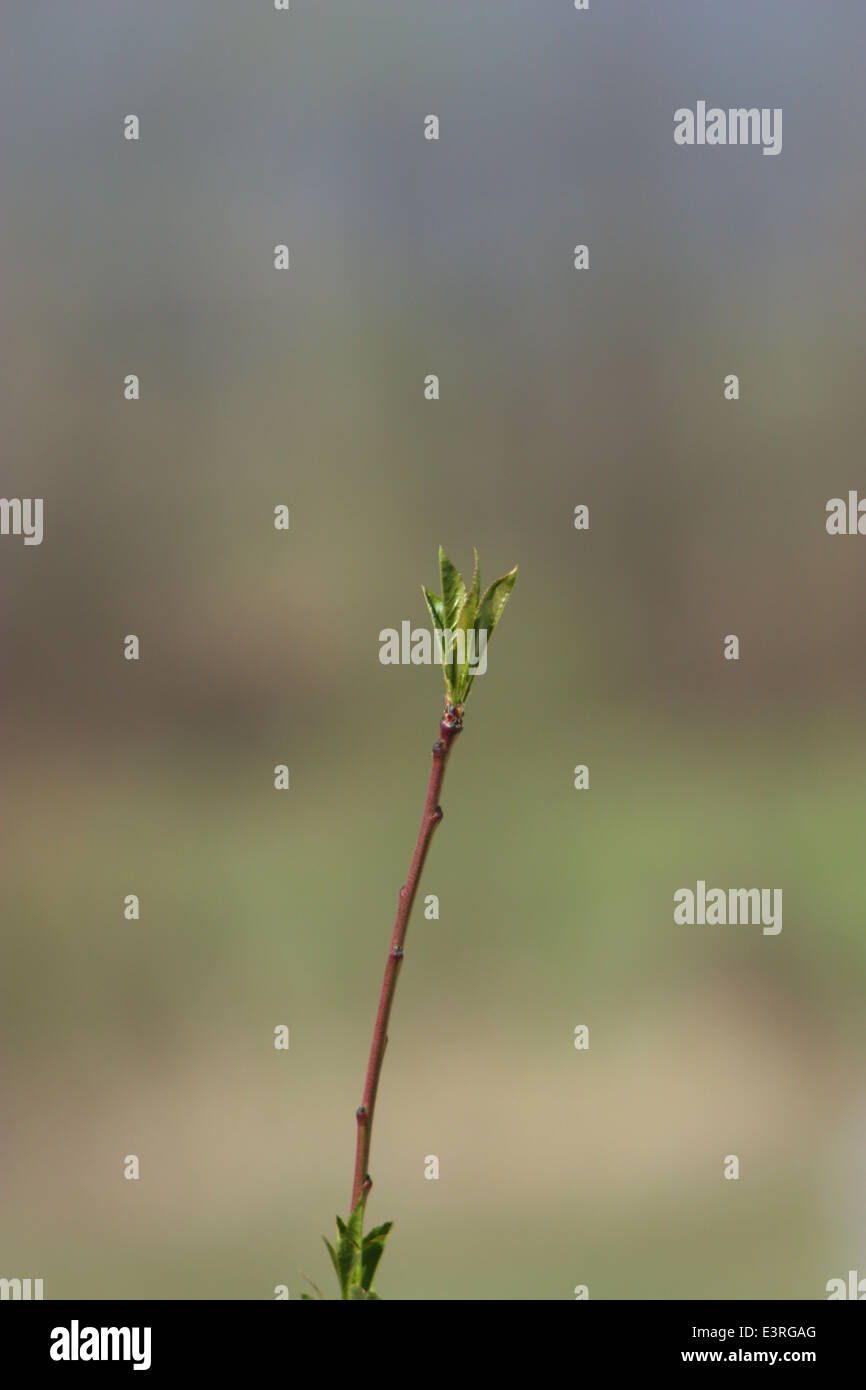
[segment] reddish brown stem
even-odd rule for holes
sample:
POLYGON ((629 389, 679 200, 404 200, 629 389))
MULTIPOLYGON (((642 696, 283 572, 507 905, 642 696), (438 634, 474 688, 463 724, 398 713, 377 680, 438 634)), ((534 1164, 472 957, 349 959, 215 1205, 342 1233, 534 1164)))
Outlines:
POLYGON ((448 757, 454 741, 462 728, 462 707, 447 706, 440 724, 440 739, 433 748, 433 762, 425 807, 408 877, 399 894, 398 909, 382 986, 370 1053, 362 1103, 356 1112, 357 1138, 351 1210, 355 1208, 362 1194, 368 1192, 372 1184, 368 1170, 374 1112, 379 1081, 387 1040, 387 1028, 403 954, 406 932, 428 850, 435 830, 444 816, 439 801, 448 757))

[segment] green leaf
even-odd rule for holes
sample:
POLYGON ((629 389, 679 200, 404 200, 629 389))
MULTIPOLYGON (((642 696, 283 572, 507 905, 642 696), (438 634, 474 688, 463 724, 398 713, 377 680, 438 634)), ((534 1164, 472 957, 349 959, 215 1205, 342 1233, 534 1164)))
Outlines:
POLYGON ((512 570, 492 583, 485 592, 479 604, 475 625, 476 631, 487 629, 489 637, 497 625, 517 577, 518 569, 516 565, 512 570))
POLYGON ((349 1298, 349 1288, 359 1281, 363 1238, 363 1221, 366 1193, 362 1194, 347 1223, 337 1216, 336 1221, 338 1236, 336 1253, 327 1241, 328 1248, 334 1262, 343 1298, 349 1298))
POLYGON ((468 620, 470 625, 474 624, 479 604, 480 594, 480 578, 479 558, 477 548, 473 548, 474 552, 474 567, 472 584, 464 608, 468 615, 468 620))
POLYGON ((339 1265, 339 1278, 344 1297, 348 1288, 353 1281, 353 1275, 358 1265, 359 1259, 359 1253, 347 1238, 343 1238, 338 1245, 337 1257, 339 1265))
POLYGON ((350 1217, 347 1230, 347 1235, 359 1252, 363 1241, 363 1221, 366 1198, 366 1193, 363 1191, 350 1217))
POLYGON ((422 585, 422 589, 433 624, 434 632, 451 634, 450 649, 440 637, 442 666, 449 703, 456 706, 464 703, 478 670, 472 671, 471 665, 482 666, 486 645, 500 617, 517 575, 517 567, 490 585, 484 595, 480 596, 480 569, 477 548, 474 553, 474 568, 471 586, 467 592, 463 579, 440 545, 439 560, 443 594, 441 598, 422 585), (463 648, 461 661, 459 643, 463 648))
POLYGON ((393 1226, 393 1222, 389 1221, 371 1229, 364 1238, 364 1244, 373 1240, 384 1240, 391 1230, 393 1226))
MULTIPOLYGON (((422 585, 422 589, 432 619, 434 634, 441 634, 446 626, 443 600, 422 585)), ((450 662, 446 661, 444 647, 441 653, 441 661, 443 672, 450 695, 450 662)))
POLYGON ((368 1291, 372 1290, 375 1273, 384 1250, 385 1242, 393 1224, 388 1222, 371 1230, 364 1239, 361 1257, 360 1283, 368 1291))
POLYGON ((440 546, 439 555, 444 620, 444 626, 449 629, 456 630, 458 619, 466 597, 466 589, 463 579, 440 546))
POLYGON ((360 1276, 360 1283, 365 1289, 369 1289, 373 1282, 377 1268, 385 1247, 384 1239, 365 1244, 362 1257, 360 1276))
MULTIPOLYGON (((444 629, 453 635, 457 632, 460 615, 467 597, 465 585, 461 575, 449 560, 441 545, 439 551, 439 560, 442 590, 444 629)), ((452 638, 452 645, 449 652, 446 644, 443 654, 443 669, 451 703, 456 703, 459 683, 459 668, 457 647, 452 638)))
MULTIPOLYGON (((323 1293, 319 1287, 307 1276, 300 1271, 301 1277, 313 1288, 319 1300, 326 1301, 323 1293)), ((312 1296, 308 1294, 301 1294, 302 1299, 312 1299, 312 1296)))
POLYGON ((343 1282, 339 1263, 336 1251, 327 1238, 323 1237, 324 1242, 327 1248, 333 1264, 342 1292, 343 1286, 343 1282))
MULTIPOLYGON (((476 635, 486 631, 486 640, 488 644, 500 619, 517 577, 518 565, 512 570, 492 583, 481 598, 474 624, 476 635)), ((467 679, 465 695, 468 695, 475 677, 473 673, 467 679)), ((480 638, 476 637, 477 655, 481 653, 480 638)))
POLYGON ((349 1289, 347 1296, 350 1301, 368 1300, 371 1296, 364 1288, 357 1284, 353 1284, 349 1289))
POLYGON ((434 629, 443 629, 445 625, 444 616, 444 607, 442 599, 422 585, 422 590, 424 594, 433 622, 434 629))
POLYGON ((479 604, 480 582, 480 573, 477 548, 475 549, 473 580, 458 618, 457 631, 463 634, 463 660, 459 661, 459 650, 455 650, 454 661, 454 688, 451 698, 454 704, 462 703, 472 682, 467 682, 471 656, 478 660, 478 651, 470 652, 470 635, 473 631, 479 604))

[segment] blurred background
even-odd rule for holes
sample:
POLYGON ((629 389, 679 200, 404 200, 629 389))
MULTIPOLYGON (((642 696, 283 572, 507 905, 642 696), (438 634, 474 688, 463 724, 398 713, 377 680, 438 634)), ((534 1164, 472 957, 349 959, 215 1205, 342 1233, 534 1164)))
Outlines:
POLYGON ((579 1283, 595 1298, 824 1298, 827 1279, 866 1269, 863 810, 866 540, 825 534, 826 499, 865 487, 863 435, 865 12, 845 2, 597 4, 578 14, 567 1, 303 3, 278 15, 268 0, 47 0, 5 7, 0 26, 3 496, 45 498, 44 544, 0 538, 3 946, 0 991, 0 1276, 43 1277, 46 1298, 271 1298, 278 1283, 299 1297, 305 1275, 335 1294, 322 1236, 349 1207, 355 1121, 396 902, 415 842, 443 694, 439 669, 379 664, 380 629, 428 623, 419 585, 437 587, 437 544, 468 570, 477 544, 486 581, 519 562, 521 574, 453 755, 422 892, 440 895, 440 920, 414 913, 392 1022, 373 1142, 370 1220, 397 1222, 377 1285, 385 1299, 570 1299, 579 1283), (673 110, 698 102, 784 108, 783 153, 674 146, 673 110), (673 926, 673 892, 701 878, 711 886, 783 888, 784 928, 673 926), (741 661, 722 660, 726 634, 740 635, 741 661), (290 245, 291 270, 273 269, 275 244, 290 245), (277 504, 291 507, 291 532, 273 530, 277 504), (273 790, 275 764, 290 766, 291 790, 273 790), (142 121, 138 144, 122 139, 127 113, 142 121), (726 374, 740 375, 741 400, 723 399, 726 374), (590 766, 590 790, 573 790, 575 764, 590 766), (725 1155, 739 1155, 741 1180, 723 1180, 725 1155), (123 378, 135 372, 142 400, 124 401, 123 378), (140 662, 122 659, 128 633, 141 639, 140 662), (428 113, 442 122, 438 144, 422 138, 428 113), (125 1155, 139 1155, 140 1181, 123 1179, 125 1155), (575 244, 588 244, 590 269, 572 269, 575 244), (441 400, 424 400, 427 374, 440 375, 441 400), (129 893, 141 896, 140 922, 123 918, 129 893), (577 504, 590 506, 590 531, 574 531, 577 504), (274 1051, 276 1025, 290 1027, 290 1051, 274 1051), (576 1025, 589 1025, 590 1051, 573 1049, 576 1025))

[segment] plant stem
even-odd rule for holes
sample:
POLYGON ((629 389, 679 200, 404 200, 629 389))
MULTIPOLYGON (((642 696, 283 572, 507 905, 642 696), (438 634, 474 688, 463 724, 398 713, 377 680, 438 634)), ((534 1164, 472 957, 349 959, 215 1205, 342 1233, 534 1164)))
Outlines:
POLYGON ((403 954, 406 932, 428 850, 435 830, 443 816, 439 800, 450 750, 462 727, 462 707, 446 703, 446 710, 440 722, 440 740, 434 745, 431 775, 422 820, 407 880, 400 891, 396 920, 385 970, 370 1053, 362 1103, 356 1112, 357 1126, 356 1153, 351 1208, 353 1212, 362 1195, 368 1192, 373 1184, 368 1171, 375 1103, 387 1040, 387 1028, 403 954))

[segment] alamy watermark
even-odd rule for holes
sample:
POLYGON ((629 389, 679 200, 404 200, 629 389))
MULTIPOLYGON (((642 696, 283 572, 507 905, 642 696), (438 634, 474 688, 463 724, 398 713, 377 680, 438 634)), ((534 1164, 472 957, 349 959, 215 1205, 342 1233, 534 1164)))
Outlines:
POLYGON ((396 629, 382 629, 379 634, 379 660, 382 664, 429 665, 435 660, 441 664, 455 659, 459 667, 466 667, 474 675, 485 674, 487 667, 487 649, 488 633, 487 629, 469 630, 434 629, 432 633, 428 628, 413 629, 410 620, 403 620, 399 633, 396 629))
POLYGON ((17 1278, 9 1279, 0 1277, 0 1300, 5 1301, 10 1300, 14 1301, 43 1300, 43 1278, 32 1279, 28 1278, 23 1279, 17 1278))
POLYGON ((680 888, 674 892, 674 922, 679 925, 763 925, 763 934, 776 935, 782 930, 782 889, 707 888, 705 880, 697 880, 695 892, 688 888, 680 888))
POLYGON ((148 1370, 151 1365, 151 1349, 152 1329, 148 1327, 105 1327, 87 1326, 81 1327, 77 1319, 73 1319, 69 1327, 59 1326, 52 1329, 51 1335, 50 1358, 55 1361, 131 1361, 133 1371, 148 1370))
POLYGON ((848 1280, 838 1277, 829 1279, 824 1287, 828 1297, 828 1301, 847 1300, 862 1301, 866 1300, 866 1278, 860 1278, 857 1270, 848 1270, 848 1280))
POLYGON ((699 100, 694 111, 690 108, 678 108, 674 114, 674 140, 677 145, 762 145, 762 155, 778 155, 782 149, 782 108, 708 108, 705 100, 699 100))
POLYGON ((42 543, 43 535, 43 499, 39 498, 0 498, 0 535, 23 535, 25 545, 38 545, 42 543))

